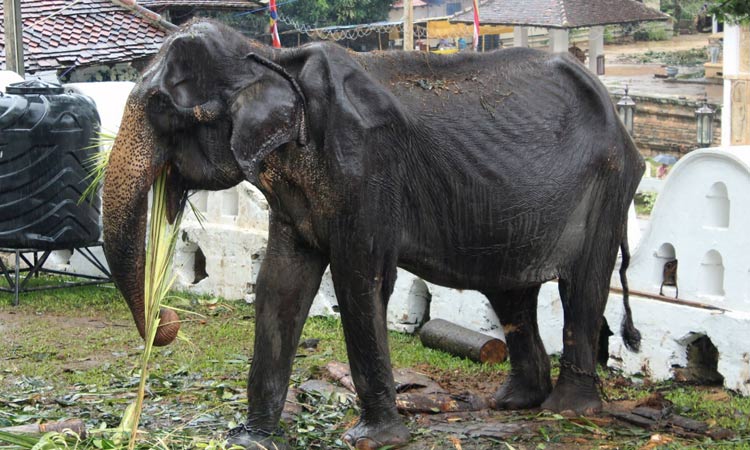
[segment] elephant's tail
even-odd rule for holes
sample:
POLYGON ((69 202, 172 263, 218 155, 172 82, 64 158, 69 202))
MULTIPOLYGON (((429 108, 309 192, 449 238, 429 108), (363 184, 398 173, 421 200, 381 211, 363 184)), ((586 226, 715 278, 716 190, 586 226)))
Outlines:
POLYGON ((637 328, 635 328, 632 318, 632 314, 629 301, 629 290, 626 272, 630 262, 630 256, 627 235, 627 225, 625 225, 622 239, 620 245, 622 257, 621 265, 619 271, 620 279, 622 287, 623 296, 624 316, 621 325, 621 333, 625 346, 630 350, 634 352, 640 352, 641 334, 637 328))

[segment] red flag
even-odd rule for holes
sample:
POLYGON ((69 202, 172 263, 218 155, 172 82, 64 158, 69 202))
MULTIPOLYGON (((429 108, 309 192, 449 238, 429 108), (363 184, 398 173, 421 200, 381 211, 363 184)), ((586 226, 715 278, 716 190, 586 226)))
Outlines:
POLYGON ((476 52, 478 50, 479 42, 480 29, 479 12, 478 0, 473 0, 473 17, 474 21, 473 40, 473 47, 476 52))
POLYGON ((276 4, 276 0, 270 0, 269 10, 270 18, 270 31, 272 38, 272 44, 274 48, 281 48, 280 37, 279 39, 277 20, 278 22, 278 16, 276 4))

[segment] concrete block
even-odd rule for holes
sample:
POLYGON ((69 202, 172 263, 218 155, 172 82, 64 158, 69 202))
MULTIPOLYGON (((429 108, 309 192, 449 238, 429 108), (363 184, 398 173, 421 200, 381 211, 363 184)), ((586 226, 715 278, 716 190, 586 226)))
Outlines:
POLYGON ((267 233, 262 230, 245 230, 234 227, 213 225, 204 229, 199 225, 186 224, 182 229, 175 256, 174 268, 176 277, 175 288, 202 294, 214 295, 233 300, 244 299, 247 294, 253 293, 253 285, 251 279, 253 268, 259 264, 261 254, 265 252, 267 241, 267 233))
POLYGON ((315 297, 308 316, 330 316, 339 314, 338 303, 335 293, 330 271, 330 268, 327 268, 323 276, 319 290, 315 297))
POLYGON ((429 316, 430 310, 431 295, 425 282, 409 272, 399 268, 393 294, 389 302, 387 314, 388 327, 392 330, 409 333, 414 333, 426 320, 429 316))

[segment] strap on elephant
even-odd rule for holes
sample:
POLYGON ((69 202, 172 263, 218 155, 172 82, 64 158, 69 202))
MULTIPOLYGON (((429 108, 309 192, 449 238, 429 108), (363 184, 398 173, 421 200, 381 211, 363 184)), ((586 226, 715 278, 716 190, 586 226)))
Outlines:
POLYGON ((584 376, 593 379, 594 383, 598 389, 603 400, 609 402, 610 400, 605 390, 604 385, 601 379, 596 372, 597 371, 591 372, 587 371, 579 367, 565 359, 561 357, 559 361, 560 367, 564 368, 577 375, 584 376))

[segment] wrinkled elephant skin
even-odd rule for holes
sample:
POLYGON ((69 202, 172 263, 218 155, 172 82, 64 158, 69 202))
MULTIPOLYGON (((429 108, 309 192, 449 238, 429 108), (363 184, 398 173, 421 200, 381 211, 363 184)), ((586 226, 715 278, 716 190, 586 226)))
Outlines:
MULTIPOLYGON (((178 209, 188 189, 223 189, 249 179, 266 197, 271 209, 267 253, 257 281, 255 346, 249 377, 247 423, 230 433, 230 441, 251 448, 284 441, 273 435, 277 428, 302 327, 326 266, 330 264, 354 381, 361 404, 361 418, 343 437, 358 449, 407 443, 410 434, 397 415, 387 339, 386 310, 399 266, 439 286, 477 290, 486 295, 504 326, 513 370, 494 398, 499 408, 542 407, 583 412, 601 408, 595 373, 595 360, 611 273, 622 244, 624 273, 628 258, 625 235, 627 211, 645 166, 641 157, 618 118, 607 92, 593 75, 568 56, 517 48, 482 54, 434 55, 416 52, 352 53, 334 44, 316 43, 293 49, 274 49, 249 41, 224 25, 204 21, 192 23, 170 37, 131 95, 104 186, 105 250, 116 282, 126 298, 142 334, 142 290, 146 192, 159 170, 170 170, 170 212, 178 209), (563 350, 559 380, 554 386, 536 320, 537 296, 542 283, 558 278, 564 311, 563 350)), ((623 335, 630 347, 637 347, 639 336, 631 322, 627 301, 623 335)))

